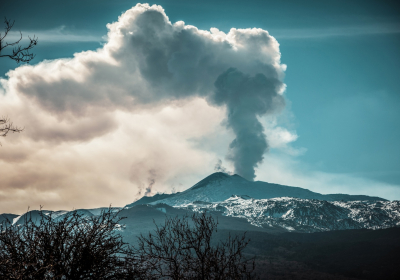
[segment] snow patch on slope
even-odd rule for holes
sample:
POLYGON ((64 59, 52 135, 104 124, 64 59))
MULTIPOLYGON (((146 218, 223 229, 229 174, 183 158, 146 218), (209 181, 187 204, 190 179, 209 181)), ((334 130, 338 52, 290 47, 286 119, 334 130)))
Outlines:
POLYGON ((235 195, 221 202, 209 203, 189 203, 176 207, 188 209, 198 212, 205 211, 217 211, 226 216, 243 218, 253 225, 260 227, 281 227, 290 231, 311 232, 334 230, 355 229, 379 229, 400 226, 400 201, 382 201, 378 202, 362 201, 352 201, 348 202, 334 201, 332 202, 320 200, 284 197, 268 199, 254 199, 235 195))

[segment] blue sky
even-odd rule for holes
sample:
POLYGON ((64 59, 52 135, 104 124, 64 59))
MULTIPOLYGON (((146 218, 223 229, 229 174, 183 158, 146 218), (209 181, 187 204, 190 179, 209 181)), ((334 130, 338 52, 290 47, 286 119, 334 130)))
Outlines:
MULTIPOLYGON (((278 123, 298 136, 297 140, 290 143, 290 147, 297 151, 295 156, 288 156, 288 152, 272 148, 269 155, 273 158, 288 158, 295 165, 298 172, 333 174, 374 181, 374 187, 381 183, 400 190, 400 148, 398 144, 400 136, 400 30, 400 8, 394 1, 180 1, 168 0, 149 3, 161 5, 172 23, 182 20, 187 24, 205 30, 215 27, 224 32, 229 32, 230 28, 260 28, 266 30, 279 41, 282 63, 288 65, 284 81, 287 86, 285 94, 287 105, 284 112, 278 117, 278 123)), ((86 50, 95 50, 104 44, 107 31, 106 24, 116 21, 119 15, 138 3, 133 1, 86 1, 43 1, 36 3, 29 1, 3 1, 0 5, 1 15, 15 20, 15 30, 21 30, 25 36, 36 34, 39 38, 39 44, 34 50, 36 56, 32 65, 47 59, 70 58, 74 53, 86 50)), ((0 65, 0 76, 5 77, 6 72, 17 67, 16 63, 2 59, 0 65)), ((397 190, 389 195, 391 199, 399 199, 397 190)), ((362 192, 362 187, 356 187, 357 192, 362 192)), ((267 176, 258 179, 272 179, 267 176)), ((290 182, 296 186, 296 180, 290 182)))

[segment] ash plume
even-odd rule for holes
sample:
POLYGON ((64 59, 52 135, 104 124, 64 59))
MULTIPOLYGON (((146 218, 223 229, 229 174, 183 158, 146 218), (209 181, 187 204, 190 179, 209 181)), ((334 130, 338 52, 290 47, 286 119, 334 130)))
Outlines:
POLYGON ((236 137, 229 146, 230 152, 227 158, 234 162, 235 173, 249 180, 254 180, 255 176, 255 169, 258 164, 262 162, 264 153, 268 150, 268 145, 264 129, 258 118, 258 117, 278 111, 284 107, 285 103, 283 96, 278 92, 283 83, 276 77, 268 77, 260 73, 253 76, 246 75, 235 68, 230 68, 219 76, 215 83, 216 91, 210 100, 217 105, 225 105, 227 109, 227 127, 232 129, 236 137))

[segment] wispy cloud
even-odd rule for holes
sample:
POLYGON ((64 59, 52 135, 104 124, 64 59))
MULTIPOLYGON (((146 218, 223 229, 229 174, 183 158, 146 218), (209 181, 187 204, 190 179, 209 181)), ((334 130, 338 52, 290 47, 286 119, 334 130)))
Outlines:
POLYGON ((332 27, 323 27, 309 28, 287 29, 270 29, 270 33, 277 39, 311 39, 324 38, 346 36, 363 36, 367 35, 388 34, 395 34, 400 33, 400 24, 377 24, 373 25, 352 26, 332 27))
POLYGON ((100 42, 105 41, 105 38, 101 36, 92 35, 87 32, 82 32, 78 33, 67 30, 66 26, 62 26, 47 30, 21 30, 21 34, 19 31, 13 31, 9 33, 7 37, 7 41, 11 42, 19 39, 22 32, 23 38, 27 38, 27 35, 31 37, 35 36, 39 38, 40 42, 62 43, 63 42, 100 42))
POLYGON ((298 158, 280 153, 274 153, 269 155, 262 165, 258 169, 258 175, 256 179, 258 180, 305 188, 317 192, 325 194, 342 193, 357 195, 363 194, 364 195, 376 196, 391 200, 400 200, 400 186, 395 184, 390 184, 367 178, 359 174, 345 173, 332 173, 319 171, 303 162, 298 158))

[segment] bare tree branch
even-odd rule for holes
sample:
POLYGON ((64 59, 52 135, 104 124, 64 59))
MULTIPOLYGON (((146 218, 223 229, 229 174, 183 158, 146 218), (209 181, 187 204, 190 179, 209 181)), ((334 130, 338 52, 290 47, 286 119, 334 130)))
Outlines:
POLYGON ((46 215, 41 209, 32 216, 32 212, 27 213, 17 224, 8 223, 0 226, 0 279, 38 279, 49 280, 80 279, 89 280, 93 279, 110 280, 119 280, 128 279, 124 268, 126 264, 124 256, 126 252, 126 245, 118 231, 119 223, 123 218, 117 216, 119 212, 114 212, 111 207, 97 216, 87 217, 77 211, 73 211, 60 217, 54 217, 50 214, 46 215))
MULTIPOLYGON (((20 38, 15 41, 10 43, 5 41, 6 38, 12 28, 13 28, 15 21, 11 21, 5 18, 5 29, 4 34, 0 33, 0 57, 7 57, 17 62, 17 63, 24 62, 28 63, 36 56, 29 51, 37 44, 38 38, 34 36, 32 38, 28 36, 29 40, 29 44, 24 47, 19 44, 22 39, 22 34, 20 31, 20 38), (12 52, 8 54, 4 54, 4 50, 9 47, 13 47, 12 52)), ((0 137, 5 137, 10 132, 20 132, 24 129, 13 125, 13 123, 7 117, 2 117, 0 120, 0 137)), ((1 147, 1 141, 0 144, 1 147)))
POLYGON ((10 132, 18 132, 18 133, 24 130, 25 129, 14 126, 12 122, 7 118, 6 117, 2 117, 1 119, 0 117, 0 137, 5 137, 10 132))
MULTIPOLYGON (((0 120, 0 137, 6 137, 9 132, 13 132, 13 133, 17 132, 18 133, 24 130, 24 128, 21 128, 13 125, 13 123, 6 117, 1 117, 0 120)), ((1 147, 1 143, 0 141, 0 145, 1 147)))
POLYGON ((5 42, 6 37, 14 25, 15 21, 11 21, 5 18, 5 31, 3 36, 0 32, 0 57, 7 57, 17 62, 17 63, 24 62, 28 63, 36 56, 29 51, 38 43, 38 38, 34 36, 32 38, 28 36, 29 40, 28 46, 23 47, 19 45, 19 44, 22 39, 22 34, 20 31, 20 38, 12 43, 5 42), (11 46, 15 46, 13 49, 11 54, 2 54, 2 51, 6 48, 11 46))

